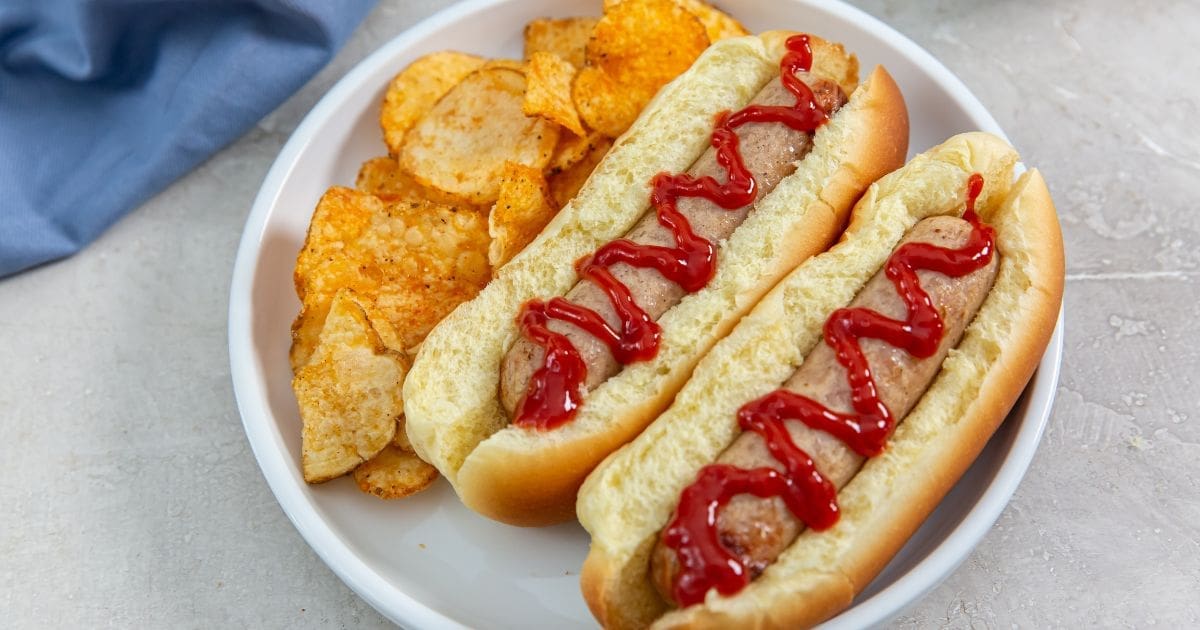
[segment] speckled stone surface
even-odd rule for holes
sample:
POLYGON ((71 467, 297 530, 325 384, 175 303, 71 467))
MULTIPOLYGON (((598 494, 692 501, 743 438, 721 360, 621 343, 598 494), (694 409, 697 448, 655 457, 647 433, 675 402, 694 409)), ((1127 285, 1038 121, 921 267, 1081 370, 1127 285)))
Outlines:
MULTIPOLYGON (((855 3, 925 46, 960 76, 994 114, 1029 162, 1042 168, 1057 200, 1067 245, 1066 352, 1054 415, 1029 473, 990 534, 957 573, 893 623, 897 627, 1197 627, 1200 623, 1200 255, 1200 47, 1200 3, 1189 1, 905 1, 869 0, 855 3)), ((384 0, 329 67, 254 130, 123 220, 80 256, 0 282, 0 625, 8 627, 385 627, 388 623, 339 581, 298 536, 268 490, 244 437, 231 390, 225 333, 228 284, 241 226, 268 166, 304 114, 346 70, 390 37, 450 2, 384 0)))

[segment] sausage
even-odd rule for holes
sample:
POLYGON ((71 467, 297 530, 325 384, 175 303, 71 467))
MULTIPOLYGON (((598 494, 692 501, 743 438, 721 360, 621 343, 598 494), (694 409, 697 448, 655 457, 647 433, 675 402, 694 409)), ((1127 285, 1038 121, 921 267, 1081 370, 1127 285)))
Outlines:
MULTIPOLYGON (((745 165, 754 175, 757 186, 756 201, 769 192, 791 172, 812 147, 811 135, 777 123, 747 123, 736 129, 745 165)), ((683 298, 685 290, 663 277, 657 270, 618 263, 609 268, 615 278, 627 286, 638 305, 655 321, 683 298)), ((500 374, 500 400, 511 418, 533 374, 543 361, 544 349, 521 336, 503 358, 500 374)), ((753 204, 734 210, 727 210, 706 199, 695 197, 680 197, 676 207, 689 221, 696 234, 712 242, 719 242, 728 237, 746 218, 753 204)), ((579 352, 587 367, 586 387, 589 391, 620 370, 621 366, 605 343, 570 323, 552 319, 549 323, 550 330, 565 335, 579 352)), ((582 279, 565 296, 568 300, 596 311, 613 327, 620 328, 620 321, 607 295, 589 279, 582 279)), ((640 244, 671 246, 675 245, 672 233, 658 222, 656 212, 646 213, 624 237, 640 244)), ((812 89, 818 105, 831 115, 847 101, 846 96, 835 82, 801 72, 796 74, 812 89)), ((776 78, 765 86, 752 100, 752 104, 792 106, 796 98, 784 88, 780 79, 776 78)), ((717 164, 715 150, 710 147, 693 164, 688 173, 694 176, 726 177, 724 169, 717 164)))
MULTIPOLYGON (((921 284, 940 312, 945 330, 936 354, 921 360, 883 341, 869 338, 860 339, 860 346, 869 363, 882 400, 897 419, 903 419, 933 381, 950 349, 956 346, 993 285, 998 268, 998 256, 993 256, 989 264, 958 279, 928 270, 917 271, 921 284)), ((777 496, 765 500, 745 493, 732 498, 716 520, 719 540, 743 565, 753 580, 791 544, 805 527, 777 496)), ((782 387, 810 398, 837 412, 852 412, 845 370, 837 361, 834 350, 820 342, 782 387)), ((823 475, 839 489, 852 479, 865 460, 836 437, 796 421, 787 423, 787 429, 795 445, 810 455, 823 475)), ((908 232, 901 243, 918 241, 950 248, 963 247, 973 227, 958 217, 941 216, 924 219, 908 232)), ((880 269, 856 297, 850 306, 869 308, 893 319, 905 319, 907 309, 890 281, 880 269)), ((719 457, 717 462, 747 469, 768 466, 782 470, 758 433, 744 431, 719 457)), ((667 602, 673 601, 673 585, 679 566, 675 551, 666 546, 660 538, 651 556, 650 579, 667 602)))

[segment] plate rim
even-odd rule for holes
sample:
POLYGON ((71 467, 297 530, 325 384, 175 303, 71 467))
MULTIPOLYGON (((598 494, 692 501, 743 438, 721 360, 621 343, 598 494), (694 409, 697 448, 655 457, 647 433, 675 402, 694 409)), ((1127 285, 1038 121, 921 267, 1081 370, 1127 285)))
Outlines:
MULTIPOLYGON (((287 178, 317 130, 337 113, 365 79, 428 33, 488 8, 515 0, 469 0, 446 7, 413 25, 361 60, 323 95, 294 130, 267 172, 247 217, 237 249, 230 288, 227 330, 231 375, 239 415, 258 466, 282 510, 311 549, 353 591, 389 620, 409 627, 466 627, 461 623, 433 609, 392 584, 359 557, 303 495, 284 455, 287 450, 277 424, 265 421, 273 416, 267 402, 265 375, 254 354, 252 298, 264 231, 287 178)), ((1025 392, 1031 404, 1041 406, 1035 417, 1026 416, 1005 459, 972 508, 946 539, 892 584, 822 624, 823 628, 850 628, 871 626, 892 619, 944 581, 971 553, 1002 513, 1029 467, 1053 409, 1062 358, 1064 312, 1061 306, 1051 340, 1025 392)), ((880 20, 840 0, 788 0, 793 3, 854 23, 871 35, 898 47, 928 73, 930 79, 950 94, 984 130, 1009 140, 992 115, 957 76, 925 49, 880 20)))

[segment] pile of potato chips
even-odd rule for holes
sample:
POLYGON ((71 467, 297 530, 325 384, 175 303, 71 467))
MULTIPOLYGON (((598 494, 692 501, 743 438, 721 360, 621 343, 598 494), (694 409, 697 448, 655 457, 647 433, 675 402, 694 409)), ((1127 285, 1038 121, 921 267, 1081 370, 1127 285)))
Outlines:
POLYGON ((363 162, 354 189, 333 186, 319 201, 295 270, 295 286, 303 307, 293 326, 293 384, 303 423, 302 469, 306 480, 315 484, 352 472, 361 490, 383 498, 398 498, 420 491, 436 479, 436 470, 415 456, 404 432, 401 387, 413 355, 429 330, 459 304, 472 298, 506 262, 518 254, 577 192, 612 145, 661 87, 684 71, 713 40, 747 33, 734 19, 699 0, 604 0, 602 18, 535 19, 526 26, 524 60, 492 60, 449 50, 421 57, 399 72, 389 84, 379 116, 388 155, 363 162))

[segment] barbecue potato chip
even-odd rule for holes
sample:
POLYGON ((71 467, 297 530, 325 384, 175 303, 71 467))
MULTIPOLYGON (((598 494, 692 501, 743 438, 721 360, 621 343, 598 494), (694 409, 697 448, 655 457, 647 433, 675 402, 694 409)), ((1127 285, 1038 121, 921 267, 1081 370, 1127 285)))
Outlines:
POLYGON ((494 269, 498 269, 532 241, 556 213, 558 209, 550 203, 548 186, 541 171, 517 163, 507 162, 501 181, 499 197, 490 214, 488 225, 492 241, 489 251, 489 261, 494 269))
POLYGON ((369 193, 387 202, 412 201, 422 202, 429 201, 455 206, 463 206, 462 202, 449 195, 420 185, 416 180, 399 168, 397 160, 389 155, 370 159, 362 164, 356 180, 356 189, 369 193))
POLYGON ((487 60, 480 68, 482 70, 487 69, 500 68, 512 70, 525 74, 528 69, 527 63, 522 60, 506 59, 500 58, 487 60))
POLYGON ((408 132, 399 154, 399 166, 424 186, 434 188, 473 204, 482 205, 493 203, 498 195, 499 177, 506 161, 514 161, 540 170, 548 163, 560 133, 558 126, 542 119, 526 117, 522 112, 526 83, 525 75, 520 71, 504 67, 490 67, 474 72, 453 88, 408 132))
POLYGON ((627 87, 603 72, 593 72, 591 68, 586 68, 577 75, 572 87, 572 96, 580 116, 587 126, 596 129, 609 136, 616 137, 625 131, 637 117, 642 108, 649 100, 646 90, 638 87, 627 87))
POLYGON ((560 125, 578 136, 586 135, 571 97, 571 83, 576 71, 576 67, 555 54, 546 52, 536 52, 529 58, 526 90, 522 108, 523 113, 528 116, 537 116, 560 125))
MULTIPOLYGON (((673 0, 678 4, 697 17, 704 24, 709 39, 713 42, 729 37, 743 36, 750 33, 737 20, 702 0, 673 0)), ((604 7, 605 11, 622 2, 622 0, 604 0, 604 7)), ((638 1, 636 0, 623 0, 627 1, 638 1)))
POLYGON ((710 43, 704 26, 696 16, 671 0, 627 0, 607 8, 604 16, 596 25, 586 49, 586 65, 577 75, 572 87, 572 96, 583 122, 589 127, 614 138, 626 130, 643 108, 661 87, 687 69, 710 43))
POLYGON ((546 52, 555 54, 569 62, 577 68, 583 68, 585 61, 585 48, 598 19, 590 17, 575 17, 562 19, 536 19, 528 23, 524 32, 524 54, 526 59, 530 59, 536 52, 546 52))
POLYGON ((590 132, 584 136, 578 136, 571 133, 565 133, 561 134, 553 156, 546 169, 546 174, 551 177, 569 168, 586 158, 595 147, 606 140, 605 136, 597 132, 590 132))
POLYGON ((418 201, 427 198, 425 189, 409 176, 398 169, 397 161, 393 157, 386 156, 369 159, 362 164, 356 179, 356 189, 374 195, 385 201, 418 201))
POLYGON ((397 418, 403 413, 401 389, 408 365, 401 355, 386 348, 374 329, 352 290, 342 288, 333 298, 311 360, 296 373, 293 383, 303 425, 302 440, 302 469, 305 480, 311 483, 322 482, 344 474, 375 455, 392 442, 397 425, 397 418))
POLYGON ((680 5, 699 18, 704 25, 709 39, 713 42, 730 37, 735 37, 748 35, 749 31, 731 16, 715 8, 711 5, 701 0, 674 0, 680 5))
POLYGON ((438 476, 436 468, 418 458, 411 450, 406 450, 394 444, 389 444, 374 457, 355 468, 353 475, 356 483, 361 491, 383 499, 399 499, 416 493, 426 488, 434 482, 438 476))
POLYGON ((554 206, 560 208, 576 195, 592 172, 606 154, 613 144, 612 139, 602 136, 594 136, 588 143, 588 149, 581 159, 569 167, 558 173, 551 175, 548 181, 554 206))
POLYGON ((491 277, 486 255, 489 243, 486 220, 477 210, 423 201, 388 203, 370 194, 335 186, 325 193, 314 212, 305 244, 298 257, 295 273, 296 290, 303 308, 293 326, 292 365, 295 371, 308 362, 333 297, 341 288, 353 289, 382 341, 392 350, 405 351, 419 343, 434 325, 460 303, 474 296, 491 277))
POLYGON ((483 65, 484 59, 474 55, 451 51, 444 51, 427 55, 417 59, 396 75, 388 86, 380 113, 380 121, 385 143, 393 156, 398 154, 406 133, 445 94, 469 74, 483 65))

